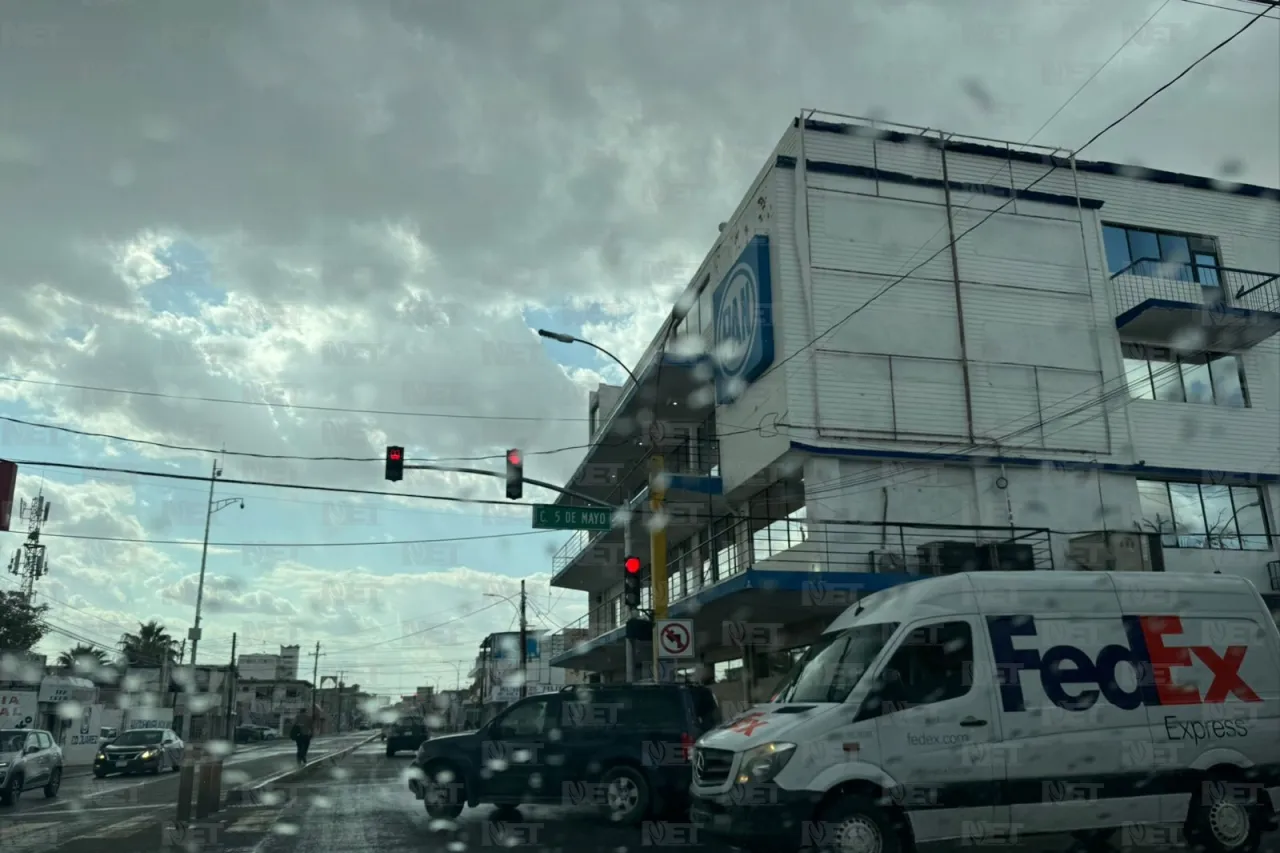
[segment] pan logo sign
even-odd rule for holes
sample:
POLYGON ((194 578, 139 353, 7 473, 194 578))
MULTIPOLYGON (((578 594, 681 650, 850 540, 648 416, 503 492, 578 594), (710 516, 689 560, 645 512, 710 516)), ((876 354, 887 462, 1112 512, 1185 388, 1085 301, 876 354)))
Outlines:
POLYGON ((768 236, 758 235, 749 242, 713 293, 714 337, 717 401, 722 404, 733 402, 745 387, 764 373, 774 360, 774 340, 772 320, 772 295, 768 236))

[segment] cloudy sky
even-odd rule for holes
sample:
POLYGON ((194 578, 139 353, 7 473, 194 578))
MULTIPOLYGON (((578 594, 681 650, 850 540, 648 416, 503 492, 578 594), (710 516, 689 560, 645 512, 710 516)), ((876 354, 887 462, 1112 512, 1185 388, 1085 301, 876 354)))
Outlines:
MULTIPOLYGON (((1036 143, 1077 146, 1246 22, 1257 6, 1238 0, 1145 0, 976 0, 827 2, 551 0, 465 3, 436 0, 226 0, 216 3, 71 0, 4 4, 0 16, 0 415, 112 438, 0 422, 0 456, 24 460, 18 493, 52 500, 47 543, 52 574, 40 584, 57 630, 40 648, 54 655, 81 637, 109 646, 140 620, 158 618, 181 636, 191 624, 200 551, 201 538, 206 490, 200 482, 41 467, 43 461, 203 476, 213 460, 202 448, 275 455, 378 458, 389 441, 422 458, 478 458, 497 469, 504 447, 524 447, 530 477, 565 478, 582 456, 587 390, 619 373, 587 348, 544 344, 532 330, 544 325, 590 338, 634 361, 792 117, 807 106, 1025 143, 1158 8, 1158 14, 1035 139, 1036 143)), ((323 643, 322 669, 390 694, 430 681, 450 686, 484 634, 512 626, 510 597, 527 577, 540 624, 557 628, 586 612, 582 595, 547 589, 551 555, 564 535, 530 533, 526 509, 222 484, 217 495, 245 499, 214 515, 201 663, 226 660, 233 631, 245 652, 323 643)), ((1090 157, 1280 186, 1280 22, 1263 21, 1088 150, 1090 157)), ((308 462, 226 456, 225 477, 501 500, 500 482, 413 474, 397 487, 383 482, 380 462, 308 462)), ((19 535, 0 535, 6 561, 19 535)))

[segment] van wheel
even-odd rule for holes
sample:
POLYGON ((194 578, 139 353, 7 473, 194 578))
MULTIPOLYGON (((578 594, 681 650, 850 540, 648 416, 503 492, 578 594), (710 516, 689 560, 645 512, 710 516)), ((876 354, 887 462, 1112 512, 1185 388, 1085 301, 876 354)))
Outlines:
POLYGON ((815 845, 820 851, 836 853, 903 853, 902 838, 897 828, 884 809, 868 798, 856 795, 841 796, 821 811, 820 829, 815 845))
POLYGON ((1257 785, 1239 784, 1227 779, 1217 778, 1204 781, 1193 799, 1188 815, 1184 832, 1189 843, 1202 848, 1208 853, 1255 853, 1259 849, 1265 820, 1264 807, 1258 800, 1257 785))

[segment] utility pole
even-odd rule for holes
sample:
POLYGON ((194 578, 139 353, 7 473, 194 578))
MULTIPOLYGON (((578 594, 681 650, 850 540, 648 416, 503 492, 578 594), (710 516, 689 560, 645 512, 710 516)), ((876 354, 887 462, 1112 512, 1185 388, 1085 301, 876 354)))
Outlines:
POLYGON ((232 497, 214 501, 214 491, 216 480, 223 474, 215 458, 212 464, 199 575, 195 616, 194 623, 188 634, 192 642, 192 651, 191 666, 195 666, 197 662, 198 643, 200 638, 203 593, 205 581, 209 540, 212 516, 215 512, 234 504, 239 504, 240 508, 244 508, 243 498, 232 497))
POLYGON ((345 671, 340 671, 338 678, 337 692, 336 733, 342 733, 342 719, 345 679, 345 671))
POLYGON ((236 667, 236 653, 238 634, 233 632, 230 661, 227 675, 224 681, 227 691, 226 718, 226 736, 229 741, 234 742, 234 724, 232 719, 235 706, 235 698, 238 691, 238 675, 236 667))
POLYGON ((524 579, 521 582, 519 612, 520 634, 520 669, 521 673, 520 698, 524 699, 527 695, 528 669, 528 638, 526 585, 524 579))
MULTIPOLYGON (((321 645, 317 641, 313 657, 313 675, 310 704, 310 708, 308 712, 308 718, 313 717, 316 704, 316 689, 318 685, 318 664, 321 645)), ((314 734, 314 728, 315 722, 313 718, 311 721, 314 734)))
POLYGON ((33 600, 36 581, 49 573, 46 561, 46 546, 40 544, 41 526, 48 520, 50 505, 43 497, 42 488, 34 501, 28 504, 24 498, 19 504, 19 517, 27 521, 29 526, 28 538, 14 555, 9 566, 9 572, 21 578, 24 596, 29 604, 33 600))

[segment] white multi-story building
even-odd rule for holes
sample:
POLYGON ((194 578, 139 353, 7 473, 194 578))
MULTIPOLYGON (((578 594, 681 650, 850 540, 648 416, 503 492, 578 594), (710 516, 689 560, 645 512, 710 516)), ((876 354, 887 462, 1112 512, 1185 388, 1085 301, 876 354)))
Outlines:
POLYGON ((278 680, 283 681, 296 680, 299 675, 300 647, 296 645, 281 645, 279 654, 242 654, 237 657, 237 664, 242 678, 258 680, 278 680))
MULTIPOLYGON (((666 487, 669 616, 695 619, 697 661, 739 671, 752 699, 776 679, 787 649, 802 645, 856 595, 926 574, 987 568, 1225 572, 1247 577, 1276 602, 1280 456, 1280 191, 1073 158, 1071 154, 843 117, 812 115, 792 123, 635 370, 639 385, 603 386, 590 399, 593 444, 568 487, 615 505, 648 501, 648 457, 662 456, 666 487)), ((623 676, 622 531, 575 534, 554 558, 554 585, 588 592, 587 641, 555 658, 556 665, 623 676)), ((649 532, 642 513, 631 519, 634 554, 649 564, 649 532)))
POLYGON ((278 655, 266 654, 242 654, 237 657, 237 667, 241 680, 276 680, 279 668, 280 660, 278 655))

